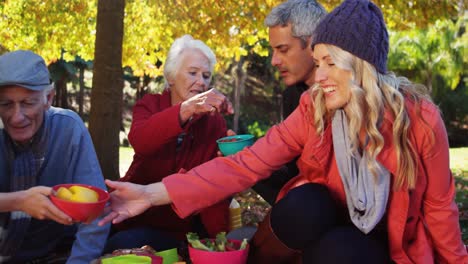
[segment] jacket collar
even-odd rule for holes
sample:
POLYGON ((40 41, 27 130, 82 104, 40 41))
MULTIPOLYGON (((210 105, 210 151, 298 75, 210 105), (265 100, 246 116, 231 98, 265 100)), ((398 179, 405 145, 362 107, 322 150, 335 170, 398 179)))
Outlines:
POLYGON ((161 109, 165 109, 171 107, 171 94, 169 89, 164 89, 164 90, 161 95, 162 95, 161 102, 160 100, 161 108, 161 109))

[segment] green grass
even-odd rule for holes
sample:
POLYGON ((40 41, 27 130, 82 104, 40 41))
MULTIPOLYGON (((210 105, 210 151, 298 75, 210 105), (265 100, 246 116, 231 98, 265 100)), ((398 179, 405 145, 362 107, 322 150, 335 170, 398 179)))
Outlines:
POLYGON ((468 244, 468 148, 457 148, 453 149, 450 149, 450 166, 456 180, 457 193, 456 196, 456 201, 460 211, 460 223, 462 231, 462 237, 465 244, 468 244))
POLYGON ((132 148, 130 147, 120 147, 120 161, 126 163, 131 163, 131 160, 132 162, 134 152, 132 148))
POLYGON ((125 174, 133 159, 134 150, 130 147, 120 147, 119 158, 120 156, 120 165, 119 163, 120 169, 120 174, 122 178, 125 174))
POLYGON ((453 172, 459 176, 464 176, 462 177, 468 178, 468 147, 464 147, 466 148, 456 148, 450 149, 450 167, 453 172))

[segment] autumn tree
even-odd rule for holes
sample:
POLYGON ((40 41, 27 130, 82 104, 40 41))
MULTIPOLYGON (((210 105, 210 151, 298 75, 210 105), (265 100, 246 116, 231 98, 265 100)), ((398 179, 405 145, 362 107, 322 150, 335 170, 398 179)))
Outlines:
MULTIPOLYGON (((140 76, 146 73, 150 76, 161 75, 161 69, 155 66, 157 61, 163 62, 168 48, 175 38, 188 33, 204 41, 213 48, 221 62, 218 69, 223 69, 234 60, 238 61, 240 57, 247 55, 247 46, 251 47, 249 51, 264 56, 268 55, 268 50, 258 43, 267 39, 267 30, 263 25, 263 19, 273 6, 279 4, 282 0, 251 1, 181 0, 128 0, 125 9, 122 65, 132 68, 135 75, 140 76)), ((86 61, 94 59, 94 45, 96 29, 97 0, 87 0, 62 1, 56 0, 45 1, 39 0, 0 0, 0 36, 2 48, 6 50, 29 49, 38 52, 49 62, 59 59, 64 51, 63 58, 67 61, 74 60, 75 56, 79 56, 86 61)), ((409 1, 375 0, 382 10, 389 28, 393 30, 416 28, 425 28, 439 19, 456 17, 460 9, 465 8, 462 0, 417 0, 409 1)), ((324 0, 320 2, 329 10, 337 6, 342 0, 324 0)))
MULTIPOLYGON (((241 94, 242 80, 248 82, 250 78, 244 79, 251 62, 245 59, 247 55, 256 54, 267 57, 267 30, 263 24, 264 18, 271 8, 283 1, 278 0, 248 1, 244 0, 228 1, 206 0, 126 0, 105 1, 89 0, 75 0, 71 1, 55 0, 0 0, 0 51, 22 49, 30 49, 42 55, 48 63, 54 62, 61 58, 62 54, 65 61, 72 61, 77 55, 86 61, 93 60, 95 64, 92 93, 90 125, 91 132, 106 178, 116 178, 117 173, 121 102, 123 84, 120 76, 122 67, 129 67, 135 75, 152 77, 159 76, 162 70, 158 63, 164 62, 167 50, 175 38, 188 33, 205 42, 214 50, 220 62, 217 69, 221 73, 230 66, 236 65, 238 85, 232 80, 230 85, 236 87, 241 94), (105 12, 97 16, 98 5, 105 12), (97 34, 102 35, 103 39, 97 40, 97 34)), ((376 0, 383 12, 390 30, 395 30, 418 28, 426 28, 437 20, 456 17, 459 11, 464 5, 461 0, 414 0, 410 1, 376 0)), ((341 0, 324 0, 320 2, 329 10, 340 4, 341 0)))
POLYGON ((124 16, 125 0, 116 0, 112 1, 104 0, 98 0, 98 9, 94 60, 93 81, 93 87, 91 95, 91 108, 89 124, 89 128, 100 163, 105 178, 114 179, 119 179, 119 136, 122 113, 123 80, 122 61, 122 47, 124 27, 124 16))

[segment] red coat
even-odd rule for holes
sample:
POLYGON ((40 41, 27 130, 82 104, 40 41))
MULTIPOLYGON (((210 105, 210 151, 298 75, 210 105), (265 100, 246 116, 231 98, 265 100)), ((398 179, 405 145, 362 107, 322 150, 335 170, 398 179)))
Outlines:
MULTIPOLYGON (((171 175, 163 180, 177 213, 182 216, 187 215, 199 208, 210 205, 232 193, 236 193, 253 185, 257 181, 267 177, 274 171, 297 155, 301 155, 298 161, 299 175, 292 179, 280 192, 279 199, 291 189, 305 183, 313 182, 326 185, 336 200, 346 207, 344 190, 336 164, 333 147, 331 127, 327 127, 322 137, 317 134, 309 113, 312 109, 310 95, 306 93, 301 98, 299 107, 282 123, 270 129, 266 136, 259 140, 250 148, 232 156, 219 158, 195 168, 187 173, 171 175), (196 205, 185 202, 192 197, 196 197, 205 194, 196 205), (180 192, 186 185, 197 186, 184 191, 180 192), (222 174, 213 175, 213 171, 222 171, 222 174)), ((468 263, 468 256, 461 239, 458 210, 454 200, 455 191, 454 180, 449 168, 448 142, 445 128, 439 112, 433 104, 424 101, 419 113, 424 117, 425 123, 418 117, 418 112, 410 102, 406 103, 411 121, 411 132, 409 137, 418 154, 418 177, 415 191, 397 191, 391 190, 387 210, 387 227, 390 256, 397 263, 468 263), (430 130, 434 131, 434 139, 430 130)), ((381 131, 386 144, 376 159, 392 173, 392 185, 397 168, 395 151, 392 141, 392 127, 394 119, 386 113, 381 131)))
MULTIPOLYGON (((179 123, 180 104, 171 107, 171 99, 169 91, 165 91, 161 94, 146 95, 136 103, 133 109, 133 119, 129 136, 129 140, 135 152, 132 164, 125 176, 119 180, 142 184, 148 184, 161 181, 165 176, 184 170, 188 170, 215 157, 218 149, 216 140, 226 135, 227 126, 224 119, 220 114, 210 115, 205 115, 195 118, 182 129, 179 123), (183 132, 186 133, 180 150, 176 153, 177 136, 183 132)), ((191 226, 193 217, 189 216, 183 219, 176 215, 170 206, 161 206, 151 208, 141 215, 132 218, 117 226, 121 229, 139 226, 151 226, 172 233, 177 239, 184 239, 187 232, 193 231, 191 226)), ((201 219, 211 237, 219 232, 228 230, 229 212, 228 208, 229 204, 226 200, 200 212, 201 219)))

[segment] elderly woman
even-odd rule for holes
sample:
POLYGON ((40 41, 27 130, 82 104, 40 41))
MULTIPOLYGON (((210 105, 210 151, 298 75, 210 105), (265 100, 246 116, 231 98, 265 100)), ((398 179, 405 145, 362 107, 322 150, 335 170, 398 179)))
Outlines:
MULTIPOLYGON (((232 105, 226 97, 214 88, 209 89, 216 58, 211 49, 201 41, 186 35, 175 40, 170 49, 164 66, 165 90, 160 94, 148 94, 137 102, 133 110, 133 119, 129 136, 129 140, 135 151, 134 159, 128 171, 121 181, 142 184, 148 184, 160 181, 168 175, 190 169, 217 156, 217 149, 216 139, 226 136, 227 128, 222 113, 233 114, 232 105)), ((209 208, 203 209, 197 214, 183 219, 179 218, 170 206, 154 207, 139 216, 130 219, 114 227, 118 232, 111 236, 106 247, 107 252, 120 248, 131 248, 149 245, 157 250, 161 250, 178 246, 178 241, 183 240, 187 232, 191 231, 213 236, 217 233, 228 229, 228 202, 224 201, 209 208)))
POLYGON ((112 195, 112 212, 101 223, 112 220, 116 222, 142 212, 148 207, 171 203, 181 217, 189 215, 255 183, 300 153, 298 162, 299 174, 283 188, 270 214, 260 226, 252 241, 250 258, 252 263, 287 263, 297 259, 305 263, 468 263, 468 255, 461 238, 457 207, 454 200, 455 192, 454 180, 449 167, 449 148, 445 127, 437 106, 430 101, 427 90, 387 71, 388 35, 380 9, 369 0, 346 0, 321 21, 314 34, 312 43, 313 55, 316 66, 315 85, 301 97, 300 105, 284 122, 274 127, 251 147, 232 156, 214 159, 187 172, 166 177, 162 182, 144 186, 109 181, 108 185, 119 190, 112 195))

